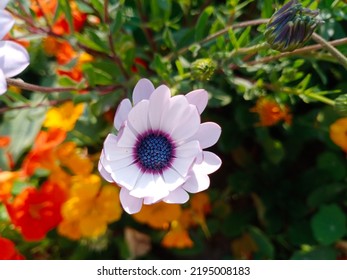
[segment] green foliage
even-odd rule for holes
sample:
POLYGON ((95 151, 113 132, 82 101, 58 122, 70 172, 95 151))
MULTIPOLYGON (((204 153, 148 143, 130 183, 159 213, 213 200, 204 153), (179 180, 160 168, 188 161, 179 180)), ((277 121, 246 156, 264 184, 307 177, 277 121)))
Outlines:
MULTIPOLYGON (((174 94, 186 93, 194 89, 205 88, 209 94, 208 107, 202 115, 202 121, 215 121, 223 128, 219 143, 211 149, 223 159, 222 168, 211 177, 211 185, 207 191, 211 200, 211 211, 205 216, 208 235, 199 224, 188 230, 194 244, 192 248, 175 249, 162 247, 161 242, 165 232, 138 223, 130 216, 124 214, 121 220, 111 225, 103 240, 71 241, 60 236, 53 230, 48 238, 40 244, 24 244, 20 250, 33 253, 39 246, 43 253, 49 252, 51 258, 78 259, 129 258, 131 254, 124 238, 124 229, 130 226, 151 237, 152 250, 139 258, 150 259, 207 258, 234 259, 230 245, 245 235, 249 237, 246 257, 252 259, 336 259, 347 255, 335 245, 347 238, 346 221, 347 199, 347 170, 346 153, 331 140, 330 133, 331 124, 346 114, 347 71, 335 57, 321 47, 309 52, 280 53, 266 47, 264 35, 265 23, 249 24, 255 20, 269 18, 278 7, 278 1, 264 0, 260 1, 146 0, 105 1, 99 0, 75 1, 80 10, 99 19, 95 24, 90 18, 79 32, 74 31, 73 14, 68 0, 59 0, 59 6, 54 17, 65 14, 71 33, 57 36, 60 40, 67 40, 78 53, 89 53, 94 59, 80 65, 84 80, 76 81, 66 76, 57 76, 58 64, 55 57, 46 53, 43 47, 43 33, 49 30, 43 19, 35 20, 37 34, 29 34, 31 64, 21 78, 25 81, 54 88, 64 86, 73 87, 73 90, 43 94, 23 90, 21 94, 10 92, 0 97, 0 136, 10 135, 11 142, 7 150, 0 148, 0 170, 11 170, 7 151, 12 155, 16 168, 20 167, 42 126, 48 107, 60 104, 65 100, 72 100, 75 104, 84 103, 86 108, 73 130, 68 133, 68 139, 87 151, 98 156, 104 139, 112 129, 112 122, 104 117, 110 113, 112 118, 118 104, 123 98, 131 96, 133 87, 140 77, 149 78, 155 85, 168 84, 174 94), (272 100, 281 109, 287 108, 292 120, 282 118, 270 125, 262 124, 261 113, 255 109, 262 98, 272 100)), ((303 6, 320 10, 324 24, 320 24, 316 32, 329 41, 347 37, 347 4, 343 1, 308 1, 301 1, 303 6)), ((21 242, 21 237, 2 229, 2 222, 8 219, 5 208, 0 205, 0 234, 21 242)), ((12 194, 19 194, 26 186, 16 182, 12 194)), ((34 14, 27 1, 20 1, 28 14, 34 14)), ((32 179, 38 181, 47 175, 43 169, 32 179)), ((347 50, 345 43, 335 47, 346 56, 347 50)), ((76 58, 63 66, 70 69, 78 63, 76 58)), ((312 39, 306 45, 316 44, 312 39)))

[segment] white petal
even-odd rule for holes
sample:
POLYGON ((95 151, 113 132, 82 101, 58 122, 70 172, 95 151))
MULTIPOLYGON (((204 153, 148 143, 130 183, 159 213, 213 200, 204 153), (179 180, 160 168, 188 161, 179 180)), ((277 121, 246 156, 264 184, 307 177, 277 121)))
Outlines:
POLYGON ((152 204, 157 202, 167 196, 169 193, 168 189, 161 175, 157 174, 153 176, 154 182, 155 180, 156 187, 155 191, 149 196, 144 198, 144 204, 152 204))
POLYGON ((183 117, 178 121, 179 125, 176 125, 172 132, 171 131, 171 136, 174 140, 179 141, 181 141, 189 138, 194 135, 198 131, 200 124, 200 116, 195 109, 191 106, 190 107, 185 113, 183 117))
POLYGON ((0 9, 5 9, 6 6, 9 1, 10 0, 0 0, 0 9))
POLYGON ((4 74, 0 68, 0 95, 4 94, 7 90, 7 84, 6 79, 4 75, 4 74))
POLYGON ((169 168, 165 170, 162 175, 166 185, 169 191, 172 191, 181 185, 185 182, 185 178, 181 176, 178 172, 171 168, 169 168))
POLYGON ((169 105, 169 102, 171 95, 170 89, 166 86, 162 85, 155 89, 150 98, 149 111, 149 119, 151 126, 152 130, 158 130, 160 129, 160 125, 163 112, 166 111, 169 105))
POLYGON ((170 105, 167 111, 163 113, 161 124, 162 130, 170 134, 174 141, 180 141, 188 138, 194 135, 197 131, 199 127, 200 123, 200 117, 195 107, 189 104, 187 100, 183 95, 172 97, 170 101, 170 105))
MULTIPOLYGON (((105 168, 103 166, 101 162, 101 159, 98 164, 98 168, 99 172, 105 180, 111 183, 114 182, 109 172, 107 172, 105 168)), ((103 157, 103 154, 101 154, 101 157, 103 157)))
POLYGON ((133 156, 133 148, 129 147, 119 147, 117 144, 117 136, 113 135, 114 134, 109 134, 105 140, 104 143, 104 149, 105 157, 109 160, 111 161, 118 160, 133 156))
POLYGON ((120 195, 120 201, 124 209, 128 214, 132 214, 136 213, 140 211, 142 207, 143 199, 136 198, 130 195, 128 190, 124 188, 121 188, 120 195))
POLYGON ((192 168, 198 168, 199 172, 202 172, 206 174, 210 174, 218 170, 221 165, 222 162, 220 158, 212 152, 204 151, 203 154, 203 161, 192 168))
POLYGON ((0 57, 2 58, 0 63, 0 67, 4 73, 5 77, 12 77, 22 72, 29 64, 29 57, 28 53, 25 48, 18 44, 14 42, 10 41, 2 41, 0 44, 0 57))
POLYGON ((175 203, 182 204, 188 201, 189 197, 188 193, 181 188, 179 188, 171 192, 170 193, 170 194, 163 199, 164 202, 169 203, 175 203))
POLYGON ((117 136, 118 143, 117 141, 117 143, 119 147, 127 147, 132 148, 135 146, 137 139, 133 132, 131 130, 128 126, 125 126, 120 132, 117 136))
MULTIPOLYGON (((2 39, 11 29, 15 21, 11 14, 9 12, 2 10, 0 10, 0 24, 1 28, 0 29, 0 39, 2 39)), ((1 0, 0 2, 2 2, 1 0)))
POLYGON ((201 149, 204 149, 213 146, 218 140, 221 134, 221 127, 217 124, 213 122, 205 122, 200 125, 198 130, 197 133, 191 138, 198 140, 200 143, 201 149))
POLYGON ((108 162, 107 166, 105 163, 104 167, 107 169, 105 170, 112 170, 112 172, 117 172, 117 170, 127 167, 133 164, 135 160, 132 156, 124 158, 118 160, 108 161, 108 162))
POLYGON ((152 173, 143 173, 141 177, 137 180, 136 185, 130 193, 132 196, 140 198, 148 197, 155 193, 157 188, 154 178, 152 173))
POLYGON ((186 177, 191 168, 192 165, 195 158, 193 157, 189 157, 191 158, 175 158, 171 164, 173 169, 177 171, 182 177, 186 177))
POLYGON ((134 105, 144 99, 149 99, 150 96, 154 90, 155 89, 152 83, 147 79, 140 79, 136 85, 133 91, 133 97, 132 97, 134 105))
MULTIPOLYGON (((128 189, 128 190, 132 190, 135 186, 138 179, 142 173, 141 169, 136 166, 136 164, 132 164, 132 165, 126 167, 118 170, 114 172, 110 172, 113 179, 116 183, 128 189)), ((109 171, 104 163, 102 163, 106 170, 109 171)))
POLYGON ((149 126, 148 123, 148 117, 149 101, 147 100, 142 100, 141 102, 137 103, 129 113, 128 116, 128 123, 136 132, 140 134, 144 132, 148 131, 149 126))
POLYGON ((190 142, 179 145, 175 150, 175 157, 180 158, 186 158, 195 157, 201 152, 200 145, 198 141, 190 141, 190 142))
MULTIPOLYGON (((196 172, 191 172, 191 176, 188 179, 182 186, 182 188, 191 193, 195 193, 203 191, 207 189, 208 189, 209 185, 210 185, 210 181, 209 177, 205 174, 196 172)), ((194 171, 194 166, 193 169, 194 171)))
POLYGON ((200 115, 206 107, 208 102, 208 94, 206 90, 202 89, 198 89, 190 92, 184 96, 187 98, 189 103, 196 106, 199 113, 200 115))
POLYGON ((114 121, 114 125, 117 130, 119 130, 127 118, 130 111, 132 107, 131 101, 128 99, 123 99, 119 105, 115 114, 114 121))

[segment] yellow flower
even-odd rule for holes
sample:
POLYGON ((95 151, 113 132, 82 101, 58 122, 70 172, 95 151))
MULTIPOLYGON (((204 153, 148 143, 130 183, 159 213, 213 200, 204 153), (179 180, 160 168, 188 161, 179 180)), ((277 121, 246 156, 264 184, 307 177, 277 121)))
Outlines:
POLYGON ((84 237, 94 238, 106 233, 108 224, 119 220, 122 212, 119 199, 119 189, 112 185, 101 186, 101 178, 94 174, 86 176, 75 176, 72 180, 72 187, 70 191, 70 198, 63 204, 62 211, 63 220, 58 229, 60 234, 75 240, 84 237))
POLYGON ((84 105, 80 103, 75 106, 72 101, 68 101, 58 107, 54 107, 49 110, 46 115, 46 118, 44 122, 43 126, 50 128, 60 128, 66 131, 70 131, 74 128, 75 124, 82 113, 84 108, 84 105))
POLYGON ((334 122, 330 127, 330 137, 332 141, 344 151, 347 152, 347 117, 343 118, 341 118, 334 122))

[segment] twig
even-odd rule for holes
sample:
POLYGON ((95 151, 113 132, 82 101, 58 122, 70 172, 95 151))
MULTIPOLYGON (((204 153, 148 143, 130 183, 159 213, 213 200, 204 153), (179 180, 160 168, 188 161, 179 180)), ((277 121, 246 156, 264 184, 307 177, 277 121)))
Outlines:
MULTIPOLYGON (((294 50, 295 51, 283 53, 277 55, 266 57, 263 58, 258 60, 247 62, 247 65, 254 65, 263 63, 267 63, 274 60, 277 60, 284 57, 292 56, 304 53, 313 51, 318 50, 322 48, 322 44, 315 44, 317 45, 313 45, 294 50)), ((347 38, 341 38, 343 39, 339 39, 332 41, 330 41, 329 44, 335 46, 347 44, 347 38)))
POLYGON ((215 33, 210 35, 205 38, 186 47, 181 48, 181 49, 174 53, 171 53, 165 57, 168 60, 172 60, 173 58, 183 54, 189 50, 192 46, 198 44, 202 45, 208 42, 213 40, 218 37, 227 33, 231 28, 234 29, 242 28, 244 27, 257 25, 264 24, 268 22, 268 19, 256 19, 258 20, 243 21, 245 22, 236 23, 228 26, 223 29, 222 29, 215 33))
POLYGON ((24 81, 17 79, 6 78, 6 81, 8 85, 10 85, 23 89, 31 91, 35 91, 47 93, 60 92, 75 91, 79 91, 79 89, 77 89, 74 87, 50 87, 40 86, 24 82, 24 81))
POLYGON ((322 37, 316 33, 313 33, 312 35, 312 39, 319 43, 321 45, 333 55, 337 60, 342 65, 347 69, 347 59, 343 54, 327 41, 322 37))
POLYGON ((125 89, 124 85, 119 84, 90 87, 81 88, 71 87, 50 87, 40 86, 28 83, 18 79, 15 79, 7 78, 6 81, 8 85, 10 85, 26 90, 44 93, 62 92, 66 92, 73 91, 77 92, 92 91, 92 90, 101 92, 100 95, 104 95, 114 91, 118 89, 125 89))

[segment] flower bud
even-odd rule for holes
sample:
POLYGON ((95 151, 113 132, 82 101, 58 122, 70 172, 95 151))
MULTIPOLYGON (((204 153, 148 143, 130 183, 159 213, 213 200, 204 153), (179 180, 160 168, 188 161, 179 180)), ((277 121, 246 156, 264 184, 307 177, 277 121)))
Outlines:
POLYGON ((216 68, 216 65, 214 61, 209 58, 204 58, 202 59, 198 59, 191 64, 191 73, 193 78, 199 80, 203 81, 208 80, 211 78, 216 68))
POLYGON ((344 95, 341 95, 335 99, 335 103, 334 108, 335 106, 336 111, 345 116, 347 116, 347 94, 342 94, 344 95))
POLYGON ((319 10, 311 10, 307 8, 303 8, 301 3, 296 0, 293 0, 285 4, 285 5, 273 14, 266 27, 265 33, 265 37, 271 48, 283 52, 292 51, 304 45, 310 38, 315 29, 322 21, 316 18, 319 13, 319 10))

